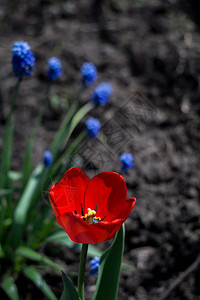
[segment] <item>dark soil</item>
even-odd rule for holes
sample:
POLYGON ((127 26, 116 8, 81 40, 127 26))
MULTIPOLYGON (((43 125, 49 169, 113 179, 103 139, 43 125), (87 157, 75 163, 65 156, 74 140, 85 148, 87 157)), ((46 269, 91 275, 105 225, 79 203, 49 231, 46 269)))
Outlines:
MULTIPOLYGON (((13 168, 19 170, 22 162, 25 146, 31 131, 33 122, 39 106, 44 97, 47 83, 45 78, 47 61, 52 56, 60 57, 63 65, 63 77, 54 84, 52 92, 62 97, 73 94, 80 85, 80 67, 84 61, 91 61, 97 66, 99 73, 99 82, 108 81, 113 85, 114 93, 110 101, 105 107, 97 109, 89 114, 100 117, 102 125, 102 132, 98 141, 85 141, 81 146, 75 163, 82 167, 91 176, 101 171, 120 171, 119 155, 126 150, 134 155, 135 167, 129 173, 124 175, 128 188, 128 195, 137 197, 137 203, 131 215, 126 222, 126 239, 124 261, 134 267, 134 271, 122 270, 121 275, 118 300, 139 300, 152 299, 189 300, 200 300, 200 271, 198 267, 181 280, 167 298, 162 297, 179 275, 187 269, 198 258, 200 250, 200 207, 199 203, 200 183, 199 155, 200 143, 200 88, 199 84, 200 58, 200 32, 198 26, 200 11, 198 1, 160 0, 89 1, 91 0, 67 1, 40 0, 30 1, 0 1, 0 69, 1 124, 9 106, 9 101, 16 79, 13 74, 10 62, 13 42, 17 40, 24 40, 29 42, 36 57, 34 76, 23 81, 15 108, 16 122, 15 137, 13 149, 13 168)), ((62 109, 50 109, 46 110, 34 151, 34 165, 41 160, 43 151, 47 149, 63 115, 62 109)), ((50 248, 40 250, 66 265, 69 271, 78 271, 78 253, 53 244, 50 248)), ((62 290, 62 283, 60 274, 46 272, 45 278, 59 298, 62 290)), ((26 300, 26 294, 32 294, 34 299, 43 297, 30 283, 21 278, 19 284, 26 300)), ((86 275, 86 296, 89 300, 95 287, 96 276, 86 275)), ((104 250, 110 243, 103 243, 99 247, 104 250)), ((84 98, 88 96, 87 91, 84 98)))

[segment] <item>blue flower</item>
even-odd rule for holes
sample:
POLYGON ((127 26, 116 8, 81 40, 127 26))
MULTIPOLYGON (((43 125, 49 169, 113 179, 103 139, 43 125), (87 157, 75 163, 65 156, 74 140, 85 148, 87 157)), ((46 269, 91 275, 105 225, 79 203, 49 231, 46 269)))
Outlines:
POLYGON ((43 157, 44 160, 43 160, 45 167, 50 167, 52 165, 53 161, 53 157, 51 152, 47 150, 47 151, 44 152, 43 157))
POLYGON ((124 152, 120 157, 120 158, 122 165, 121 170, 126 171, 124 172, 128 172, 129 168, 134 168, 135 166, 133 161, 134 161, 133 157, 131 153, 128 153, 124 152))
POLYGON ((98 135, 100 131, 101 125, 100 121, 98 119, 94 118, 90 117, 92 118, 90 118, 85 122, 87 133, 90 138, 96 138, 98 135))
POLYGON ((100 84, 94 89, 94 91, 92 96, 91 98, 91 102, 92 100, 95 104, 96 105, 103 105, 107 102, 113 91, 112 85, 110 83, 104 82, 100 84))
POLYGON ((17 77, 19 77, 21 80, 23 76, 31 76, 33 71, 33 67, 35 63, 35 58, 33 54, 30 50, 31 49, 30 45, 26 42, 22 41, 18 42, 15 42, 12 50, 13 56, 12 60, 13 70, 17 77))
POLYGON ((53 57, 48 60, 48 64, 49 68, 47 74, 47 78, 51 80, 55 80, 62 75, 62 66, 61 62, 58 58, 54 57, 53 57))
POLYGON ((83 64, 81 68, 82 76, 82 81, 85 86, 89 86, 90 85, 97 80, 97 70, 94 64, 90 62, 87 62, 83 63, 83 64))
POLYGON ((99 266, 100 260, 100 258, 96 256, 95 255, 94 259, 90 260, 90 273, 93 275, 98 273, 99 266))

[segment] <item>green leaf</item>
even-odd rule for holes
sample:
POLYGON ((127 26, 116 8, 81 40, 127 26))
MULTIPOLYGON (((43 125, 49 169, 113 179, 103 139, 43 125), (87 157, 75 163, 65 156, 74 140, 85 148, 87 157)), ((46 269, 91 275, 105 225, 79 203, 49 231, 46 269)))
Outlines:
POLYGON ((59 270, 59 272, 62 268, 58 265, 48 258, 42 255, 36 251, 27 247, 22 246, 16 249, 16 255, 20 255, 21 256, 32 260, 49 266, 50 267, 56 270, 59 270))
POLYGON ((65 138, 64 141, 63 145, 66 145, 73 131, 76 127, 78 124, 91 109, 94 108, 94 104, 92 102, 88 102, 90 103, 87 103, 78 110, 78 111, 73 117, 70 124, 69 130, 68 130, 65 138))
POLYGON ((61 125, 58 130, 54 138, 50 147, 50 151, 51 151, 54 157, 58 156, 57 155, 57 153, 62 145, 64 138, 65 138, 68 127, 69 124, 73 116, 76 111, 78 103, 76 100, 70 107, 69 111, 68 112, 63 120, 61 125))
POLYGON ((22 173, 15 171, 11 170, 8 172, 8 176, 10 180, 15 181, 21 180, 23 176, 22 177, 22 173))
POLYGON ((75 153, 76 152, 81 141, 85 138, 86 134, 86 130, 83 130, 74 140, 69 146, 63 154, 59 157, 54 164, 51 169, 51 174, 53 175, 58 172, 58 170, 61 166, 67 157, 73 153, 75 153))
POLYGON ((31 156, 34 144, 38 131, 41 121, 42 117, 45 107, 46 100, 47 99, 43 100, 38 111, 38 113, 34 123, 33 130, 26 147, 24 160, 23 163, 23 187, 25 187, 31 174, 32 168, 32 161, 31 156))
POLYGON ((79 296, 77 292, 77 291, 72 283, 68 277, 62 272, 62 276, 64 287, 64 289, 61 297, 60 300, 80 300, 79 296))
POLYGON ((0 189, 0 197, 2 197, 12 193, 12 190, 4 189, 0 189))
POLYGON ((0 258, 3 258, 5 255, 4 251, 0 242, 0 258))
POLYGON ((99 258, 102 254, 102 251, 100 250, 95 246, 90 244, 88 248, 88 255, 92 257, 98 256, 99 258))
POLYGON ((32 281, 33 281, 36 286, 40 289, 49 300, 57 300, 57 299, 55 295, 48 285, 44 279, 34 267, 26 267, 23 271, 24 275, 32 281))
POLYGON ((122 262, 121 268, 127 271, 133 271, 131 272, 136 271, 135 267, 129 264, 123 263, 122 262))
POLYGON ((2 241, 2 236, 4 229, 4 225, 5 211, 2 206, 1 201, 0 202, 0 241, 2 241))
POLYGON ((50 100, 50 104, 54 110, 55 109, 56 109, 60 107, 60 108, 65 109, 69 106, 69 100, 66 98, 62 98, 55 94, 51 96, 49 100, 50 100))
POLYGON ((120 272, 123 253, 124 245, 125 232, 124 225, 122 225, 115 237, 115 239, 113 243, 102 255, 100 260, 99 271, 96 287, 96 289, 92 298, 92 300, 116 300, 117 298, 119 278, 120 272))
POLYGON ((26 147, 24 159, 23 164, 23 186, 24 188, 28 181, 28 178, 30 177, 32 169, 32 161, 31 156, 33 145, 33 138, 31 137, 26 147))
POLYGON ((62 244, 67 246, 71 248, 73 248, 75 244, 68 236, 66 233, 67 232, 62 231, 58 231, 54 233, 45 239, 44 243, 54 242, 62 244))
POLYGON ((31 199, 39 180, 40 180, 40 176, 44 168, 43 164, 41 164, 37 166, 37 167, 33 172, 24 192, 21 197, 16 207, 15 214, 15 220, 17 224, 24 224, 28 210, 31 204, 31 199))
MULTIPOLYGON (((44 244, 47 243, 51 242, 55 242, 61 244, 62 244, 70 248, 73 248, 78 250, 81 251, 81 245, 79 244, 74 243, 69 237, 66 233, 66 232, 62 230, 54 233, 45 239, 44 244)), ((92 257, 99 256, 101 256, 102 252, 101 250, 100 250, 96 247, 92 245, 89 245, 87 254, 92 257)))
POLYGON ((1 178, 0 183, 0 187, 4 187, 3 188, 7 187, 8 183, 7 181, 8 179, 8 173, 10 169, 11 165, 12 147, 13 134, 14 126, 14 122, 12 119, 8 124, 7 122, 5 129, 3 137, 1 159, 1 172, 0 176, 1 178))
POLYGON ((28 182, 18 203, 14 212, 14 222, 12 234, 12 242, 15 246, 19 244, 21 240, 26 220, 27 215, 32 203, 32 199, 37 187, 40 180, 41 175, 44 169, 44 168, 43 164, 39 164, 33 172, 28 182))
POLYGON ((2 281, 1 286, 4 291, 11 300, 19 300, 18 290, 16 285, 15 284, 14 280, 11 276, 7 275, 8 276, 4 277, 3 282, 2 281))
POLYGON ((28 239, 28 245, 32 248, 38 248, 44 239, 45 238, 49 235, 53 233, 55 229, 55 224, 56 220, 54 216, 50 219, 49 217, 47 220, 47 214, 49 214, 49 207, 47 206, 42 210, 42 214, 37 218, 37 214, 35 217, 36 222, 33 222, 33 226, 30 232, 30 236, 28 239))

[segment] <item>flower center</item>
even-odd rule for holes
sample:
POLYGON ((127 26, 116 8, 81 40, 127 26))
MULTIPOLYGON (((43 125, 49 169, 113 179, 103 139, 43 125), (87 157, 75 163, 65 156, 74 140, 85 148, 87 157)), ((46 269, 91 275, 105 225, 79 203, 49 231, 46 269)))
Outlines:
MULTIPOLYGON (((87 214, 84 214, 84 210, 82 204, 81 205, 81 214, 82 214, 81 218, 85 221, 86 221, 87 224, 94 224, 104 220, 106 218, 106 214, 103 218, 97 217, 96 218, 97 206, 96 204, 94 211, 93 209, 92 211, 89 207, 87 210, 87 214)), ((75 208, 75 214, 78 214, 77 210, 75 208)))
POLYGON ((82 216, 81 218, 83 218, 84 222, 85 220, 87 224, 91 224, 96 223, 102 220, 101 219, 100 217, 96 217, 96 210, 91 210, 89 207, 87 210, 88 213, 82 216))

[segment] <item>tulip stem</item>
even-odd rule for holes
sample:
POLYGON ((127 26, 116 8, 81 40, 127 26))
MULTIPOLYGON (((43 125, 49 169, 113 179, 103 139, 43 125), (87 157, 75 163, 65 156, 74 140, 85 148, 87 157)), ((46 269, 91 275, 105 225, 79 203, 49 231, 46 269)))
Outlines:
POLYGON ((79 267, 78 284, 78 293, 81 300, 83 300, 85 299, 84 294, 84 276, 86 261, 87 256, 88 244, 82 244, 82 247, 80 261, 79 267))

